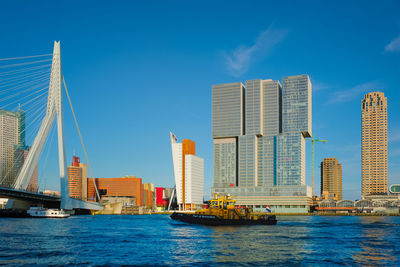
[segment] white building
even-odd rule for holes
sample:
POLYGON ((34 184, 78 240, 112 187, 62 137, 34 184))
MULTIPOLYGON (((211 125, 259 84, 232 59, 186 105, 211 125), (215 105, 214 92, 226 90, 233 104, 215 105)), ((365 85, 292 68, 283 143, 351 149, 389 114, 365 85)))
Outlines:
POLYGON ((180 210, 191 210, 203 204, 204 186, 204 161, 202 158, 195 156, 195 142, 187 139, 182 140, 182 143, 177 143, 177 139, 174 134, 170 133, 173 161, 174 172, 178 206, 180 210))

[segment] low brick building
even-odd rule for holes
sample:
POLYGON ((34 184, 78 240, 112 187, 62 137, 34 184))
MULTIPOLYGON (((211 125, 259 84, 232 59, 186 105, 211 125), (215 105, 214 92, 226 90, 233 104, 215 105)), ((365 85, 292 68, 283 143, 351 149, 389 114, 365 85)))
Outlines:
MULTIPOLYGON (((152 208, 153 206, 153 193, 150 187, 145 187, 142 183, 142 178, 130 177, 124 177, 120 178, 95 178, 95 182, 99 192, 100 196, 111 197, 134 197, 136 200, 136 206, 142 206, 152 208)), ((96 201, 96 194, 92 178, 88 178, 87 184, 88 190, 88 201, 96 201)))

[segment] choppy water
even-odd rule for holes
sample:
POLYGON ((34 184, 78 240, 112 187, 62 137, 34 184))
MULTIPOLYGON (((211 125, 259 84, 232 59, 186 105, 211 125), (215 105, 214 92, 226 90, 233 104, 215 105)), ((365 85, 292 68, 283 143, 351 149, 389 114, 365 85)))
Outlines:
POLYGON ((298 216, 278 217, 278 226, 255 226, 211 227, 185 224, 172 221, 167 215, 144 215, 142 216, 77 216, 66 219, 24 219, 0 218, 0 265, 101 265, 105 266, 116 265, 166 265, 170 266, 209 265, 303 265, 307 266, 324 265, 400 265, 400 217, 338 217, 298 216))

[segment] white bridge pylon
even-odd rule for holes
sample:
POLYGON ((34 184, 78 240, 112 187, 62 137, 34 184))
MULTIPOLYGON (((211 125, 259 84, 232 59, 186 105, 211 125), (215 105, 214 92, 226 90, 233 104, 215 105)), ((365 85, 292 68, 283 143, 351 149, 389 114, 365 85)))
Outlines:
POLYGON ((99 210, 103 209, 102 205, 98 203, 82 201, 83 200, 74 199, 69 197, 68 178, 65 176, 66 172, 66 165, 64 134, 63 115, 62 92, 62 74, 61 61, 60 42, 54 42, 54 46, 49 89, 46 114, 43 120, 37 135, 29 152, 27 157, 15 182, 15 189, 26 190, 33 173, 34 169, 38 162, 39 158, 56 116, 57 116, 58 147, 59 157, 60 186, 61 188, 61 208, 66 210, 79 209, 99 210))

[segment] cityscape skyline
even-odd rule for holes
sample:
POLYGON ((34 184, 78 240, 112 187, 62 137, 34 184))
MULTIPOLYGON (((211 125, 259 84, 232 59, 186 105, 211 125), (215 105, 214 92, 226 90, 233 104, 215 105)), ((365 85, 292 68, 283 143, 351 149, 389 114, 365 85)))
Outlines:
MULTIPOLYGON (((26 37, 13 35, 13 31, 21 31, 23 26, 10 24, 11 18, 6 15, 17 7, 9 4, 1 7, 5 14, 0 20, 11 28, 2 29, 6 41, 0 44, 0 58, 50 52, 49 45, 53 39, 61 39, 63 45, 64 71, 71 83, 71 96, 78 111, 78 115, 96 177, 107 177, 133 174, 150 179, 156 184, 167 187, 173 186, 173 173, 169 142, 165 134, 171 131, 197 141, 197 149, 205 160, 205 193, 210 188, 213 180, 211 124, 211 84, 240 80, 249 80, 259 77, 269 77, 275 80, 282 76, 308 73, 313 81, 314 88, 313 117, 313 130, 317 136, 328 140, 327 144, 316 148, 316 163, 325 157, 337 157, 343 165, 343 198, 358 199, 361 195, 361 145, 360 100, 365 93, 382 90, 388 98, 389 152, 389 184, 399 183, 400 167, 396 162, 399 157, 400 125, 395 119, 399 114, 394 108, 400 100, 397 90, 400 85, 396 77, 399 67, 399 50, 395 41, 400 32, 388 1, 384 6, 377 7, 366 4, 362 9, 365 15, 389 11, 383 20, 370 22, 360 17, 355 25, 346 25, 358 7, 352 5, 345 11, 338 11, 345 20, 335 25, 322 17, 328 13, 317 4, 312 9, 322 11, 317 15, 325 27, 332 27, 328 40, 336 39, 338 44, 335 48, 322 41, 327 37, 321 30, 321 26, 310 26, 310 20, 300 19, 297 26, 287 15, 277 18, 270 13, 265 17, 257 10, 253 20, 247 17, 243 27, 233 31, 223 24, 216 24, 216 31, 206 38, 202 27, 193 21, 188 21, 188 26, 174 33, 171 27, 177 20, 164 25, 167 34, 172 33, 172 37, 167 39, 164 33, 156 39, 146 32, 135 27, 130 33, 128 26, 139 26, 140 19, 131 18, 125 13, 111 25, 120 27, 127 18, 129 24, 115 33, 103 25, 93 26, 101 18, 91 14, 92 23, 85 17, 83 11, 75 11, 78 16, 76 22, 66 21, 42 28, 43 21, 33 21, 39 30, 31 30, 29 46, 26 37), (150 50, 140 45, 131 46, 135 40, 135 35, 148 38, 144 43, 151 44, 156 56, 150 56, 150 64, 141 64, 150 50), (114 37, 121 52, 107 51, 105 38, 114 37), (213 48, 207 45, 202 48, 191 42, 205 38, 203 44, 214 38, 218 42, 213 48), (188 110, 187 114, 179 113, 176 122, 166 119, 179 110, 188 110), (179 72, 185 73, 182 86, 173 82, 179 72), (171 106, 170 94, 183 105, 179 109, 171 106), (301 37, 305 25, 312 38, 309 42, 301 37), (179 44, 173 38, 183 33, 190 37, 179 44), (332 55, 328 55, 314 45, 310 45, 312 41, 329 50, 332 55), (360 48, 358 42, 369 40, 372 33, 376 38, 360 48), (113 155, 113 168, 103 162, 111 160, 104 154, 113 155), (165 66, 172 56, 176 62, 166 70, 165 66), (151 162, 161 162, 157 170, 150 168, 151 162), (165 111, 161 114, 151 109, 152 104, 165 111), (89 30, 102 34, 83 36, 89 30), (110 71, 106 65, 127 71, 110 71), (357 31, 357 42, 348 33, 357 31), (272 43, 264 42, 270 36, 277 38, 272 43), (142 140, 152 140, 150 149, 142 140), (107 106, 107 112, 99 110, 98 106, 107 106), (125 44, 123 35, 128 31, 128 39, 125 44), (305 54, 312 59, 312 63, 306 62, 305 54), (196 78, 200 81, 196 84, 188 82, 196 78), (134 153, 121 152, 121 147, 134 153), (149 68, 158 62, 159 66, 154 69, 149 68), (366 26, 370 29, 367 34, 363 30, 366 26), (194 32, 189 34, 189 27, 194 28, 194 32), (362 57, 368 53, 368 62, 362 57), (106 126, 101 124, 103 120, 109 122, 106 126), (226 33, 218 39, 221 31, 226 33), (333 108, 338 113, 330 114, 333 108), (94 119, 97 115, 104 119, 94 119), (193 39, 197 33, 199 39, 193 39), (95 49, 91 50, 94 41, 95 49), (193 55, 192 50, 199 54, 193 55), (82 30, 77 29, 82 24, 82 30)), ((67 158, 75 151, 82 156, 77 140, 70 137, 67 158)), ((310 186, 310 147, 306 143, 306 182, 310 186)), ((200 8, 198 14, 192 10, 190 5, 183 6, 186 11, 200 21, 205 22, 197 16, 205 11, 200 8)), ((289 14, 297 9, 308 12, 299 5, 294 5, 288 9, 289 14)), ((100 15, 105 7, 100 4, 96 9, 100 15)), ((238 7, 232 7, 228 14, 239 12, 238 7)), ((51 11, 42 19, 51 20, 51 11)), ((154 29, 154 25, 145 25, 145 30, 154 29)), ((72 118, 66 118, 66 124, 72 125, 72 118)), ((66 129, 67 135, 72 136, 72 129, 66 129)), ((57 174, 57 164, 49 164, 54 169, 57 174)), ((279 4, 273 4, 272 9, 279 8, 279 4)), ((58 184, 51 184, 51 188, 58 188, 58 184)), ((216 12, 223 7, 216 5, 216 12)), ((210 11, 211 18, 217 14, 210 11)), ((180 20, 185 15, 177 14, 180 20)), ((319 188, 317 178, 315 188, 319 188)))

